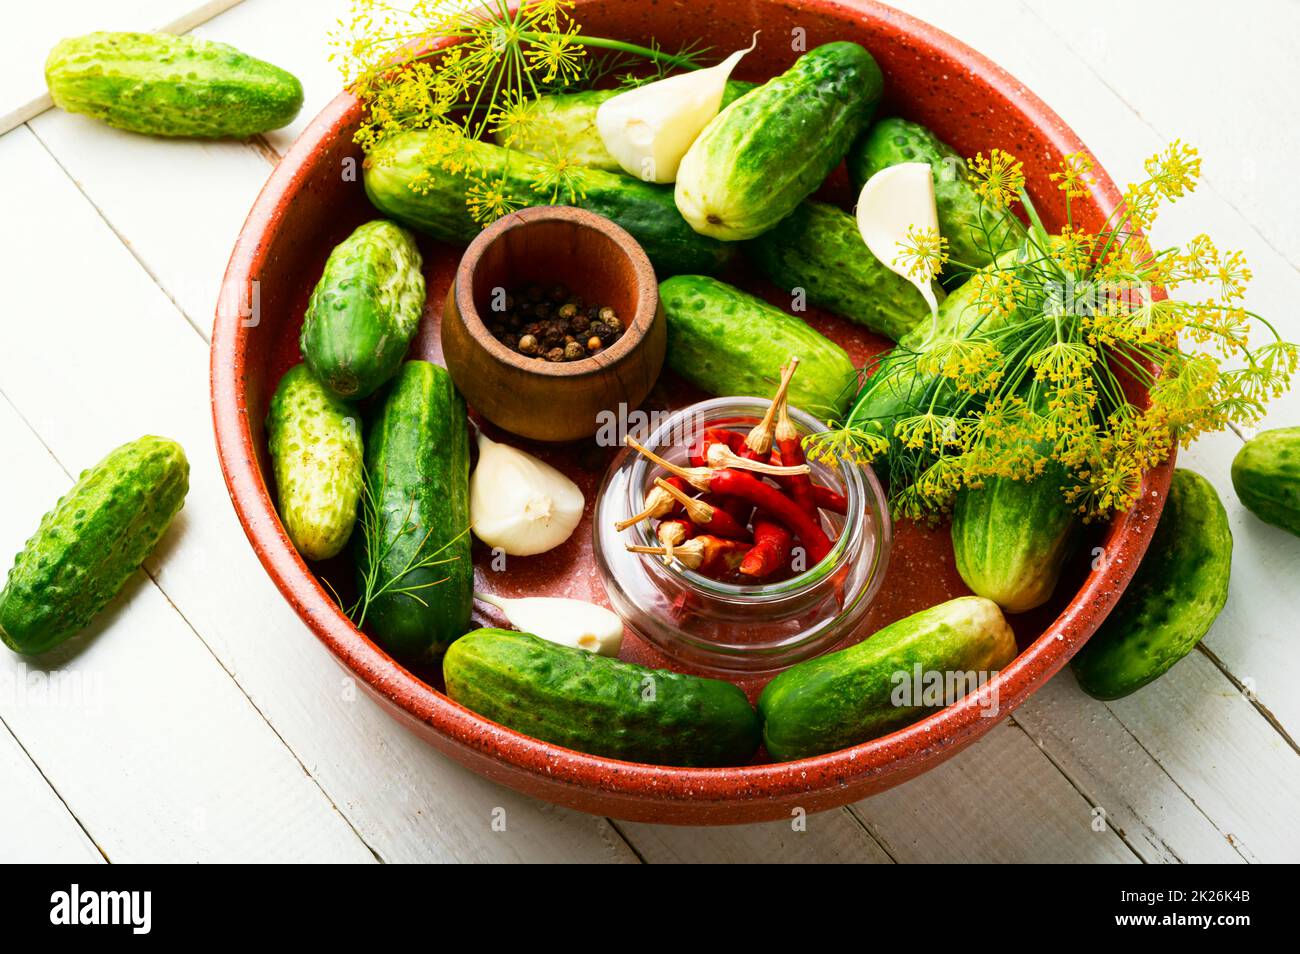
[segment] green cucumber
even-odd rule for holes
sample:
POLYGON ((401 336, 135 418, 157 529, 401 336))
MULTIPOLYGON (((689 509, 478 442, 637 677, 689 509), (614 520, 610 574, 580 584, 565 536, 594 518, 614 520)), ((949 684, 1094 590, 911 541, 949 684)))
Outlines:
MULTIPOLYGON (((621 88, 543 95, 529 103, 526 123, 509 131, 501 130, 493 134, 496 143, 545 160, 560 155, 583 166, 614 172, 622 172, 620 165, 607 150, 596 126, 596 114, 600 104, 627 90, 621 88)), ((726 83, 721 104, 722 109, 758 85, 753 83, 731 80, 726 83)))
POLYGON ((325 560, 338 554, 349 540, 357 517, 362 485, 363 455, 360 418, 357 411, 332 394, 314 376, 306 364, 296 365, 283 375, 271 402, 266 422, 267 434, 278 498, 278 510, 286 532, 296 549, 308 560, 325 560))
POLYGON ((1232 483, 1242 504, 1259 519, 1300 536, 1300 426, 1264 431, 1245 444, 1234 459, 1231 470, 1232 483))
POLYGON ((753 395, 770 398, 775 395, 780 379, 780 369, 793 355, 800 358, 800 371, 791 381, 788 398, 793 405, 824 419, 840 415, 857 388, 857 372, 845 351, 800 320, 739 289, 706 276, 680 275, 660 283, 660 299, 668 324, 667 364, 674 372, 704 390, 716 395, 753 395))
POLYGON ((954 502, 951 533, 956 565, 963 580, 975 594, 992 600, 1008 613, 1020 613, 1041 605, 1052 596, 1065 562, 1077 542, 1079 521, 1075 508, 1062 496, 1067 473, 1059 463, 1051 460, 1043 473, 1028 481, 1001 477, 987 478, 982 486, 962 488, 954 502))
POLYGON ((358 559, 361 584, 375 593, 363 621, 365 631, 397 658, 413 661, 433 660, 468 628, 472 607, 473 573, 469 532, 469 446, 466 408, 446 369, 424 361, 407 361, 391 382, 368 432, 366 447, 367 494, 374 507, 373 522, 360 537, 358 559))
MULTIPOLYGON (((471 241, 481 230, 465 202, 472 183, 464 175, 447 172, 437 161, 438 132, 414 131, 391 136, 370 152, 364 163, 364 186, 372 204, 387 216, 440 240, 462 244, 471 241)), ((730 250, 720 242, 695 233, 678 214, 670 187, 646 183, 631 177, 598 169, 574 168, 568 173, 577 195, 561 195, 557 201, 577 205, 612 219, 636 238, 660 274, 715 271, 729 258, 730 250)), ((479 176, 490 183, 501 183, 517 206, 551 205, 549 192, 535 190, 534 184, 545 180, 551 168, 548 164, 486 142, 470 142, 463 146, 479 176)))
POLYGON ((301 353, 318 380, 340 398, 355 399, 370 395, 397 371, 418 328, 426 297, 421 256, 411 233, 384 219, 363 224, 332 250, 309 301, 300 337, 301 353))
POLYGON ((867 127, 883 90, 883 76, 875 60, 861 45, 841 40, 820 46, 802 55, 790 69, 723 109, 704 129, 680 163, 675 189, 676 205, 692 228, 703 234, 727 240, 750 239, 777 225, 820 185, 844 157, 855 138, 867 127))
POLYGON ((50 53, 45 64, 46 83, 54 103, 65 111, 85 114, 118 128, 160 136, 206 138, 243 138, 285 126, 295 118, 303 103, 302 85, 292 74, 225 44, 184 36, 156 33, 97 33, 61 40, 50 53))
POLYGON ((1227 601, 1233 540, 1225 509, 1212 485, 1202 476, 1179 468, 1174 474, 1163 511, 1147 551, 1130 584, 1111 613, 1070 663, 1081 688, 1096 698, 1108 700, 1124 697, 1159 677, 1190 652, 1210 628, 1227 601))
MULTIPOLYGON (((931 165, 940 232, 948 240, 951 259, 973 268, 984 267, 992 262, 994 253, 1020 243, 1025 235, 1024 227, 1012 213, 987 208, 966 175, 965 165, 958 153, 924 126, 898 118, 885 118, 872 125, 850 150, 846 164, 856 191, 880 169, 906 162, 925 162, 931 165)), ((950 269, 943 282, 951 288, 965 281, 970 273, 950 269)))
POLYGON ((929 608, 883 628, 857 645, 800 663, 773 678, 757 701, 767 751, 776 762, 809 757, 856 745, 908 725, 953 699, 936 701, 909 691, 919 674, 923 683, 941 672, 945 682, 961 683, 957 674, 971 674, 972 680, 985 679, 1012 661, 1018 653, 1013 632, 995 603, 979 597, 962 597, 929 608))
POLYGON ((93 467, 83 472, 73 487, 41 521, 39 527, 16 558, 0 596, 0 641, 16 652, 39 655, 81 631, 123 587, 160 540, 183 504, 188 489, 189 465, 181 446, 165 437, 146 436, 115 449, 93 467))
POLYGON ((541 740, 598 756, 655 764, 690 766, 727 766, 747 763, 758 748, 760 733, 758 718, 742 690, 728 682, 648 668, 546 641, 530 634, 497 629, 480 629, 463 636, 448 649, 442 666, 447 692, 454 701, 502 725, 541 740))
POLYGON ((831 310, 882 335, 897 340, 919 328, 929 329, 930 309, 918 290, 908 281, 884 266, 866 247, 853 216, 832 205, 805 200, 779 226, 746 243, 745 252, 774 284, 785 290, 803 289, 810 303, 831 310))

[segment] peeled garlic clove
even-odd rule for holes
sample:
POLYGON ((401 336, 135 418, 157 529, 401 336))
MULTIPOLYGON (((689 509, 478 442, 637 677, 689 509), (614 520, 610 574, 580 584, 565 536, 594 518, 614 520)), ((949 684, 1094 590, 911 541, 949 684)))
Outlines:
POLYGON ((938 302, 931 282, 909 275, 907 266, 898 262, 902 244, 907 241, 909 228, 939 232, 937 211, 931 167, 928 163, 910 162, 886 167, 873 175, 864 185, 859 196, 856 211, 858 228, 869 250, 887 268, 911 282, 920 292, 931 309, 932 316, 937 320, 938 302))
POLYGON ((500 609, 515 628, 555 643, 611 657, 616 656, 620 650, 624 629, 621 619, 610 610, 584 601, 560 598, 537 597, 508 599, 476 592, 475 597, 500 609))
POLYGON ((681 159, 708 123, 718 114, 727 81, 733 69, 743 56, 755 47, 756 35, 749 49, 736 51, 716 66, 673 76, 637 87, 615 96, 601 104, 596 115, 596 126, 606 148, 626 172, 647 182, 670 183, 675 181, 681 159))
POLYGON ((566 541, 581 520, 585 500, 580 488, 556 469, 521 450, 491 440, 481 433, 478 438, 479 460, 470 481, 470 514, 473 533, 488 546, 501 549, 507 555, 524 556, 546 552, 566 541))

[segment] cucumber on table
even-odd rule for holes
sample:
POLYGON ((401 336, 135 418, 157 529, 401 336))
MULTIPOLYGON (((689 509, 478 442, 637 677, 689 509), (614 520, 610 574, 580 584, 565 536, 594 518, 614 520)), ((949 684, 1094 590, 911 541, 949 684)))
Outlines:
POLYGON ((883 76, 874 58, 857 43, 839 41, 820 46, 802 55, 789 70, 735 101, 710 122, 688 150, 679 167, 675 190, 677 208, 697 232, 727 240, 751 239, 776 225, 822 184, 830 172, 841 162, 855 138, 868 126, 883 89, 883 76))
MULTIPOLYGON (((986 207, 966 176, 965 165, 958 153, 924 126, 891 116, 873 124, 853 146, 845 162, 856 190, 882 168, 906 162, 925 162, 931 165, 940 232, 948 240, 951 259, 975 269, 990 264, 994 254, 1019 243, 1025 235, 1024 227, 1011 212, 986 207)), ((969 273, 954 271, 943 277, 949 287, 964 282, 969 273)))
POLYGON ((1126 696, 1162 675, 1196 646, 1221 612, 1228 596, 1232 546, 1232 537, 1226 513, 1214 488, 1204 477, 1184 469, 1175 470, 1162 515, 1143 560, 1116 607, 1070 663, 1080 686, 1089 694, 1104 701, 1126 696))
POLYGON ((896 341, 919 328, 928 329, 931 319, 929 307, 913 284, 881 264, 865 245, 854 217, 833 205, 805 200, 781 224, 744 244, 746 254, 774 284, 783 289, 803 288, 809 302, 832 311, 896 341))
POLYGON ((363 453, 359 413, 324 387, 304 363, 291 368, 281 379, 270 404, 266 424, 281 520, 294 547, 308 560, 325 560, 342 551, 354 529, 362 487, 363 453))
MULTIPOLYGON (((507 131, 501 130, 493 135, 497 144, 521 151, 536 158, 549 159, 558 155, 584 166, 612 172, 622 172, 621 166, 607 150, 596 126, 596 114, 601 104, 626 90, 615 88, 543 95, 530 103, 526 123, 507 131)), ((726 83, 721 104, 722 109, 758 85, 750 82, 731 80, 726 83)))
POLYGON ((706 276, 680 275, 660 283, 660 298, 668 324, 667 364, 675 373, 714 395, 753 395, 772 398, 780 381, 780 369, 793 355, 800 358, 800 369, 788 389, 791 404, 816 416, 828 419, 841 415, 857 388, 857 371, 845 351, 800 320, 739 289, 706 276))
POLYGON ((545 641, 530 634, 498 629, 479 629, 460 638, 448 649, 442 665, 447 691, 452 700, 502 725, 541 740, 596 755, 651 764, 691 766, 728 766, 746 763, 756 751, 761 737, 758 717, 741 689, 727 682, 645 667, 545 641))
MULTIPOLYGON (((471 183, 464 175, 446 171, 438 164, 438 133, 424 130, 401 133, 384 140, 366 157, 363 176, 365 189, 374 206, 389 217, 443 241, 466 244, 482 230, 465 203, 471 183)), ((639 241, 660 275, 688 272, 712 272, 720 268, 732 253, 723 243, 695 233, 676 210, 671 187, 652 184, 600 169, 578 168, 570 172, 578 194, 558 198, 557 203, 577 205, 615 221, 639 241)), ((548 164, 488 142, 470 142, 463 146, 479 176, 493 183, 501 182, 513 201, 521 206, 552 205, 549 192, 535 190, 534 184, 548 176, 548 164)))
POLYGON ((852 647, 800 663, 773 678, 757 701, 767 750, 776 762, 815 756, 865 742, 914 722, 941 705, 928 705, 926 698, 895 697, 901 684, 911 685, 918 666, 922 675, 960 673, 987 677, 1011 662, 1018 653, 1014 636, 997 605, 981 597, 961 597, 913 614, 882 629, 852 647))
POLYGON ((391 382, 368 432, 366 444, 366 489, 374 508, 373 523, 359 536, 358 561, 361 588, 374 592, 363 621, 364 631, 400 659, 415 661, 433 659, 467 630, 472 609, 473 575, 469 529, 469 447, 466 408, 447 371, 426 361, 407 361, 391 382))
POLYGON ((62 40, 50 52, 45 65, 46 82, 54 103, 65 111, 85 114, 118 128, 158 136, 208 138, 246 137, 285 126, 295 118, 303 103, 302 85, 292 74, 227 45, 185 35, 99 32, 62 40))
POLYGON ((301 353, 317 379, 338 397, 355 400, 370 395, 396 372, 418 327, 426 296, 421 257, 412 234, 385 219, 365 223, 333 249, 309 300, 300 337, 301 353))
POLYGON ((1264 431, 1246 443, 1234 458, 1231 470, 1232 481, 1241 503, 1259 519, 1300 536, 1300 426, 1264 431))
POLYGON ((165 437, 146 436, 115 449, 91 469, 84 471, 74 486, 41 521, 39 527, 14 562, 0 596, 0 641, 17 653, 40 654, 56 646, 83 629, 122 588, 159 541, 182 506, 188 489, 189 465, 181 446, 165 437))

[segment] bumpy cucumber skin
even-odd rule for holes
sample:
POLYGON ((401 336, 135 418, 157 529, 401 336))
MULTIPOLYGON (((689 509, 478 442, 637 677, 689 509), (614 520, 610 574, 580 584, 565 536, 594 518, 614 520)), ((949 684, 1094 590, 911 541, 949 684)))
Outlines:
MULTIPOLYGON (((874 174, 884 168, 905 162, 925 162, 931 165, 935 189, 935 197, 941 234, 948 240, 950 257, 955 261, 977 268, 990 264, 993 257, 983 230, 991 231, 993 251, 1018 243, 1024 236, 1024 227, 1010 212, 1000 215, 983 207, 979 196, 966 177, 964 165, 958 153, 922 125, 891 116, 874 123, 852 147, 845 163, 857 190, 874 174)), ((944 282, 951 285, 963 282, 969 273, 954 271, 944 282)))
POLYGON ((855 646, 795 665, 771 680, 757 702, 767 751, 776 762, 815 756, 865 742, 917 721, 931 710, 923 705, 894 705, 893 695, 901 673, 910 682, 917 664, 923 673, 958 671, 990 674, 1011 662, 1018 653, 1013 633, 996 604, 979 597, 963 597, 929 608, 885 627, 855 646))
POLYGON ((1118 604, 1070 664, 1082 689, 1097 699, 1110 700, 1126 696, 1159 677, 1190 652, 1210 628, 1225 604, 1229 589, 1232 537, 1225 509, 1212 485, 1202 476, 1179 468, 1174 474, 1161 518, 1142 562, 1118 604))
POLYGON ((425 284, 421 256, 411 233, 384 219, 363 224, 332 251, 310 299, 300 337, 301 353, 317 379, 338 397, 357 400, 373 393, 397 371, 418 328, 425 300, 425 284))
MULTIPOLYGON (((438 135, 424 130, 395 135, 374 148, 364 162, 364 185, 371 202, 387 216, 441 240, 461 244, 471 241, 481 230, 465 203, 469 184, 463 175, 451 173, 437 165, 432 147, 438 135)), ((579 168, 572 172, 580 194, 574 197, 559 196, 558 203, 577 205, 612 219, 637 239, 661 276, 683 272, 714 272, 730 257, 731 250, 721 242, 696 234, 682 219, 674 205, 671 187, 651 184, 626 176, 597 169, 579 168)), ((535 191, 533 183, 546 175, 547 165, 485 141, 468 145, 480 175, 493 182, 503 179, 512 198, 523 206, 552 204, 548 193, 535 191)))
POLYGON ((35 655, 49 650, 82 630, 122 588, 159 541, 182 506, 188 489, 189 465, 181 445, 165 438, 147 435, 114 450, 92 468, 83 472, 74 486, 41 521, 39 527, 16 558, 0 597, 0 641, 16 652, 35 655))
POLYGON ((841 415, 857 387, 857 372, 845 351, 800 320, 732 286, 705 276, 681 274, 660 283, 660 298, 668 324, 667 364, 680 376, 714 395, 752 395, 773 398, 780 380, 780 369, 793 355, 800 358, 800 372, 791 380, 789 402, 807 412, 827 419, 841 415))
POLYGON ((348 542, 356 522, 362 485, 363 448, 359 413, 324 387, 305 364, 296 365, 282 376, 271 402, 266 422, 269 447, 278 495, 278 514, 293 545, 307 560, 326 560, 338 554, 348 542))
POLYGON ((1242 504, 1261 520, 1300 536, 1300 426, 1264 431, 1245 444, 1234 459, 1231 470, 1233 485, 1242 504))
MULTIPOLYGON (((377 509, 377 589, 396 579, 398 589, 418 588, 413 595, 391 589, 371 602, 365 621, 365 631, 398 658, 414 661, 433 660, 468 628, 472 608, 473 574, 469 529, 469 438, 465 405, 446 369, 423 361, 407 361, 395 376, 371 425, 366 444, 367 490, 377 509), (405 571, 417 553, 444 562, 405 571)), ((367 535, 359 535, 358 565, 370 566, 367 535)))
POLYGON ((722 110, 697 138, 680 164, 675 189, 678 210, 695 231, 726 240, 752 239, 778 224, 820 185, 844 157, 855 138, 868 126, 883 89, 883 75, 873 57, 857 43, 842 41, 822 45, 801 56, 791 68, 722 110))
POLYGON ((66 111, 85 114, 118 128, 157 136, 207 138, 242 138, 285 126, 295 118, 303 103, 303 87, 294 75, 222 43, 165 34, 99 32, 60 41, 49 54, 45 68, 47 85, 55 104, 66 111))
POLYGON ((454 701, 498 723, 538 739, 594 755, 650 764, 689 766, 726 766, 742 764, 752 759, 760 740, 759 718, 741 690, 731 683, 663 670, 656 670, 548 642, 526 633, 481 628, 462 637, 448 649, 442 666, 448 694, 454 701))
MULTIPOLYGON (((564 156, 580 165, 612 172, 622 172, 621 166, 607 150, 596 126, 596 114, 600 104, 627 90, 616 88, 539 96, 530 106, 529 124, 511 132, 497 131, 493 138, 498 145, 506 146, 537 158, 548 159, 556 155, 564 156)), ((725 86, 720 109, 757 87, 755 83, 731 80, 725 86)))
POLYGON ((854 217, 830 204, 805 200, 779 226, 746 243, 745 252, 774 284, 783 289, 804 288, 810 301, 895 340, 931 322, 928 305, 910 282, 885 267, 870 253, 863 254, 865 247, 854 217))
POLYGON ((1064 564, 1077 542, 1078 517, 1063 495, 1064 469, 1052 461, 1038 478, 1028 481, 997 477, 987 479, 981 487, 960 490, 953 507, 951 534, 957 568, 962 578, 975 594, 992 600, 1009 613, 1020 613, 1041 605, 1052 597, 1064 564))

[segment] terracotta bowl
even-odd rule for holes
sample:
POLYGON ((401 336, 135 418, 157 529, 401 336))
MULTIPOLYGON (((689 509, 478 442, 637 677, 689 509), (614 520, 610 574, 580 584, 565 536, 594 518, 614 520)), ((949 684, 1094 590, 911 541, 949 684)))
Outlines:
MULTIPOLYGON (((680 823, 736 823, 789 817, 791 809, 822 810, 857 800, 914 777, 966 747, 997 723, 973 698, 949 707, 898 732, 824 756, 782 764, 756 763, 733 769, 682 769, 618 762, 546 744, 485 720, 442 695, 437 671, 412 672, 390 658, 351 624, 286 538, 267 488, 268 467, 262 421, 278 377, 298 360, 297 337, 305 303, 331 247, 373 214, 360 184, 337 173, 361 158, 351 140, 362 114, 357 101, 344 93, 327 106, 278 165, 252 210, 231 257, 212 345, 212 398, 219 453, 235 508, 270 576, 318 637, 385 707, 440 751, 503 785, 568 806, 627 819, 680 823)), ((1031 195, 1050 229, 1064 225, 1063 195, 1046 178, 1058 159, 1084 145, 1043 103, 999 67, 933 27, 874 2, 693 0, 687 18, 680 3, 578 0, 574 13, 585 33, 673 47, 691 39, 719 51, 743 47, 756 28, 775 39, 803 30, 809 48, 833 40, 855 40, 870 49, 886 73, 886 109, 925 123, 966 156, 1000 146, 1024 160, 1031 195)), ((1012 619, 1022 652, 994 681, 1004 716, 1057 672, 1089 637, 1119 598, 1149 542, 1165 498, 1173 461, 1146 475, 1141 500, 1133 510, 1098 528, 1065 573, 1052 604, 1012 619)), ((899 524, 889 574, 858 638, 923 607, 967 592, 955 570, 948 533, 899 524)), ((540 557, 512 560, 509 574, 493 574, 489 553, 476 548, 476 587, 509 596, 535 594, 605 600, 592 560, 589 521, 565 545, 540 557)), ((423 241, 430 301, 412 355, 442 361, 439 312, 464 249, 423 241)), ((614 451, 588 442, 563 446, 533 445, 533 450, 593 493, 614 451)), ((863 363, 890 343, 827 313, 809 310, 807 320, 863 363)), ((785 42, 763 43, 745 58, 738 78, 763 79, 787 68, 796 56, 785 42)), ((1089 202, 1074 205, 1080 226, 1096 229, 1120 198, 1113 183, 1101 172, 1089 202)), ((703 397, 665 373, 645 401, 646 413, 678 407, 703 397)), ((772 287, 741 267, 723 277, 788 306, 788 291, 772 287)), ((629 633, 622 656, 646 665, 669 665, 667 660, 629 633)), ((851 199, 841 173, 821 194, 847 206, 851 199)), ((753 696, 761 689, 762 676, 737 680, 753 696)), ((335 582, 347 569, 328 566, 313 569, 335 582)), ((501 623, 479 613, 476 623, 501 623)))
POLYGON ((500 219, 474 239, 461 260, 446 300, 440 336, 446 364, 459 390, 481 415, 508 432, 546 442, 572 441, 595 434, 604 411, 638 407, 652 389, 664 364, 667 334, 654 269, 641 247, 625 230, 604 217, 570 206, 526 208, 500 219), (485 324, 496 289, 512 290, 535 283, 548 287, 560 282, 589 303, 610 306, 627 323, 625 332, 608 348, 582 360, 555 363, 517 353, 496 339, 485 324))

